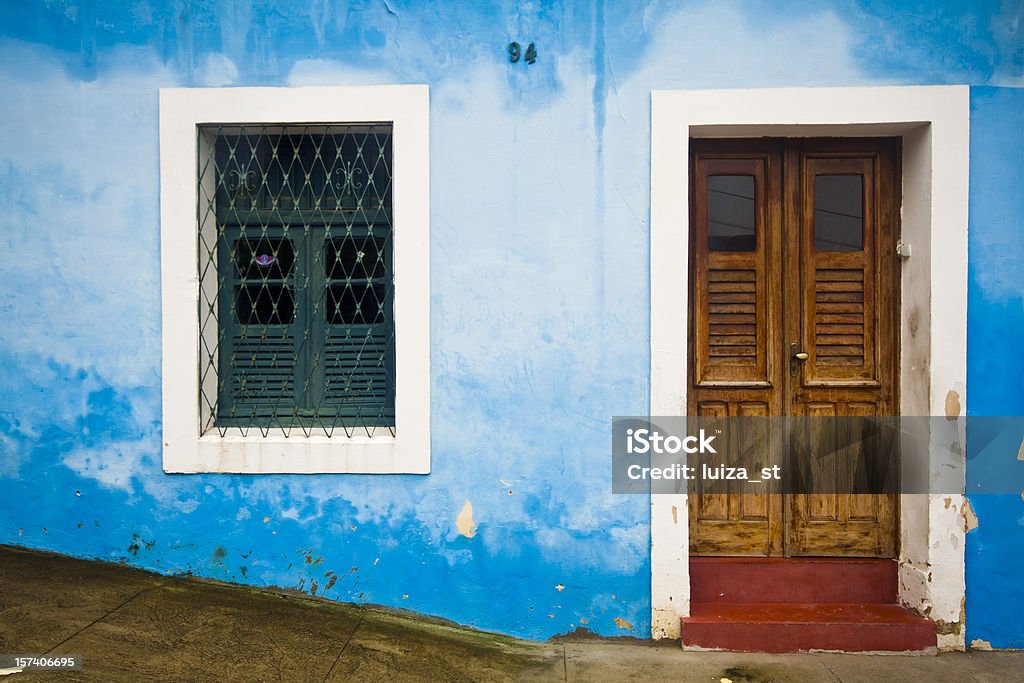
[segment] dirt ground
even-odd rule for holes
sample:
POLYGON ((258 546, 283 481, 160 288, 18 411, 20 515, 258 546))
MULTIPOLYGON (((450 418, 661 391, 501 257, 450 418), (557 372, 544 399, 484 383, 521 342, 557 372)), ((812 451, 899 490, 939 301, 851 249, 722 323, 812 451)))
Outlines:
POLYGON ((601 639, 536 643, 446 625, 369 608, 180 578, 170 578, 113 565, 0 546, 0 653, 73 654, 83 657, 80 671, 0 670, 1 681, 321 681, 703 681, 710 683, 813 681, 1024 681, 1024 653, 988 652, 951 653, 932 656, 810 654, 772 655, 682 651, 678 645, 601 639))

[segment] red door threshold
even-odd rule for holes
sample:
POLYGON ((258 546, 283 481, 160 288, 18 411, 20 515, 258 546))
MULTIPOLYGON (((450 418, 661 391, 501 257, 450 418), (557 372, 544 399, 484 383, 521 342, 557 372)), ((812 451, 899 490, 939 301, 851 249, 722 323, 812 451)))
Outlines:
POLYGON ((682 619, 682 640, 684 647, 751 652, 777 653, 820 650, 854 652, 886 651, 891 652, 921 651, 937 647, 935 624, 893 604, 863 603, 723 603, 692 603, 691 616, 682 619))

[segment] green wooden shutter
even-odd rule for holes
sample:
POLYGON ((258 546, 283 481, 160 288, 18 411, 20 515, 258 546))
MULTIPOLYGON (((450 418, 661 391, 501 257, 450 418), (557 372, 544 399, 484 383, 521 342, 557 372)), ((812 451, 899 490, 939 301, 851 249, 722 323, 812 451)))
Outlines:
POLYGON ((394 424, 394 346, 392 280, 392 241, 387 226, 371 225, 351 227, 344 237, 331 237, 325 241, 325 269, 327 276, 325 286, 326 312, 324 405, 351 425, 365 427, 389 426, 394 424))
POLYGON ((204 167, 216 168, 215 201, 200 200, 200 226, 204 225, 204 211, 215 214, 217 236, 212 247, 200 228, 200 283, 215 279, 202 277, 204 269, 216 264, 217 352, 207 352, 205 373, 216 371, 218 380, 214 422, 217 428, 301 429, 304 433, 385 429, 395 430, 395 340, 393 299, 393 231, 391 217, 391 128, 389 124, 292 127, 222 126, 199 133, 214 134, 213 163, 199 162, 202 191, 204 167))
POLYGON ((224 338, 221 347, 221 393, 219 411, 223 424, 235 426, 282 426, 282 420, 288 421, 296 408, 296 374, 300 367, 296 344, 300 301, 296 301, 297 262, 293 241, 278 231, 272 237, 265 234, 250 238, 243 230, 228 230, 230 250, 225 250, 224 263, 220 272, 227 275, 221 294, 220 313, 224 338))

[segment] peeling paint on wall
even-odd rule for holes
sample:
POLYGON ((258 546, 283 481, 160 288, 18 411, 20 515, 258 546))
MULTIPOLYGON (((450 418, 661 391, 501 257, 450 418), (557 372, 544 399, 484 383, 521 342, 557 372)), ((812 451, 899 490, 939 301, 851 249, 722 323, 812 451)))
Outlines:
POLYGON ((964 520, 964 530, 969 533, 979 527, 978 519, 969 500, 965 499, 961 512, 964 520))
POLYGON ((473 538, 476 534, 476 525, 473 519, 473 509, 471 503, 467 500, 464 504, 456 519, 456 524, 459 534, 468 538, 473 538))
POLYGON ((961 406, 959 393, 953 390, 947 392, 945 400, 945 414, 948 419, 952 420, 960 416, 962 410, 961 406))

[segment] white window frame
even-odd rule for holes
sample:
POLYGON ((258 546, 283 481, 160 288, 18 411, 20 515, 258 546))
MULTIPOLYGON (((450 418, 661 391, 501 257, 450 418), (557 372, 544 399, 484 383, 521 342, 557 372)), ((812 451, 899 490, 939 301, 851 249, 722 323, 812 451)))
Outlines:
POLYGON ((371 86, 199 88, 160 89, 160 179, 161 201, 163 470, 170 473, 430 473, 429 91, 426 85, 371 86), (211 124, 341 124, 391 122, 393 144, 394 294, 396 386, 394 432, 350 435, 339 429, 328 437, 272 429, 265 435, 258 429, 201 432, 199 323, 198 182, 199 126, 211 124))
MULTIPOLYGON (((969 88, 965 86, 872 87, 652 91, 651 180, 651 415, 686 415, 689 210, 689 139, 722 137, 895 136, 902 137, 902 240, 912 246, 912 256, 903 263, 901 276, 900 405, 901 415, 945 415, 947 395, 956 395, 966 415, 967 240, 969 160, 969 88)), ((938 635, 939 649, 964 649, 963 601, 965 593, 963 511, 967 501, 962 495, 902 494, 900 516, 899 601, 931 619, 960 627, 938 635)), ((679 638, 680 618, 690 613, 688 514, 686 493, 651 496, 651 564, 652 638, 679 638)))

